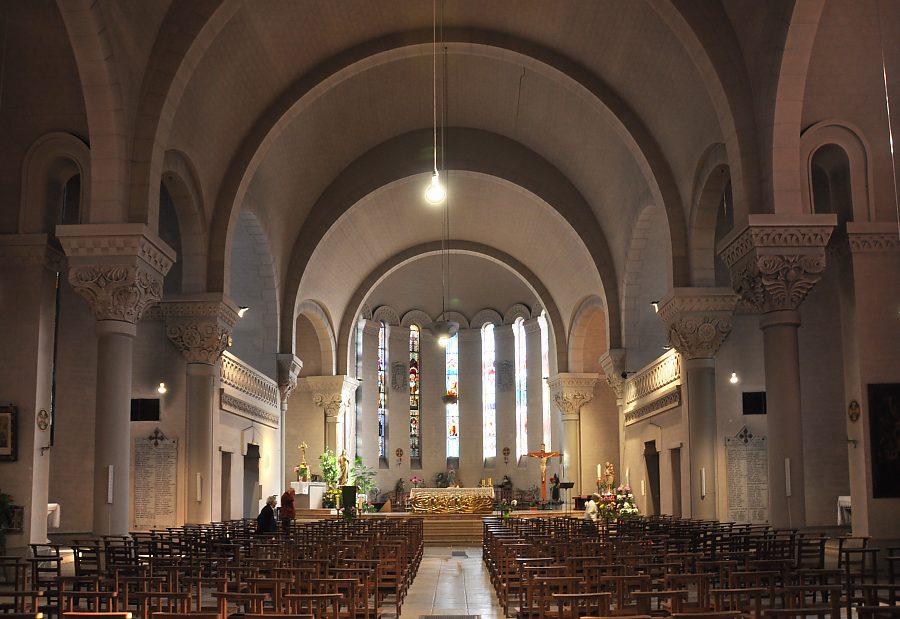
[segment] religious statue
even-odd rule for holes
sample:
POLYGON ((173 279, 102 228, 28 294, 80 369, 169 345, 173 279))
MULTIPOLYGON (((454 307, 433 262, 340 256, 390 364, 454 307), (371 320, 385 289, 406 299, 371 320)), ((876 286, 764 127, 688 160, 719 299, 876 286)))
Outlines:
POLYGON ((455 470, 451 468, 449 470, 447 479, 448 483, 448 487, 459 487, 460 485, 457 479, 455 470))
POLYGON ((615 483, 615 472, 614 465, 610 462, 607 461, 605 464, 605 468, 603 481, 604 485, 607 489, 612 489, 615 483))
POLYGON ((553 473, 555 474, 550 478, 551 488, 551 501, 554 503, 560 503, 560 480, 557 474, 553 473))
POLYGON ((346 451, 342 450, 341 454, 338 459, 339 471, 339 481, 338 485, 343 486, 347 485, 348 481, 348 471, 349 461, 346 455, 346 451))
POLYGON ((298 481, 305 482, 309 482, 309 468, 305 456, 306 450, 308 446, 306 442, 302 442, 297 446, 301 451, 301 463, 295 468, 298 476, 298 481))
POLYGON ((547 499, 546 487, 547 475, 547 462, 551 457, 560 455, 560 452, 549 452, 545 451, 545 445, 543 442, 539 451, 534 452, 530 452, 527 454, 529 457, 538 458, 540 463, 541 481, 541 502, 545 503, 547 499))

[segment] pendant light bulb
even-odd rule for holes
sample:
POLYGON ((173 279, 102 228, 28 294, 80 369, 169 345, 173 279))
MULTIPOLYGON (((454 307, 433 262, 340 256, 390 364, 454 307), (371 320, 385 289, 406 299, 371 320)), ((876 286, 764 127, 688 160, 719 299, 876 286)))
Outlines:
POLYGON ((425 193, 425 198, 430 204, 437 205, 442 203, 446 196, 446 192, 440 181, 438 172, 434 171, 431 178, 431 182, 425 193))
POLYGON ((164 382, 160 382, 157 388, 158 393, 160 394, 164 394, 167 392, 167 388, 164 382))
POLYGON ((735 384, 739 383, 739 379, 736 373, 737 372, 732 372, 729 381, 731 384, 735 384))
POLYGON ((449 343, 450 338, 447 336, 443 336, 439 337, 438 342, 439 346, 443 348, 446 348, 449 343))

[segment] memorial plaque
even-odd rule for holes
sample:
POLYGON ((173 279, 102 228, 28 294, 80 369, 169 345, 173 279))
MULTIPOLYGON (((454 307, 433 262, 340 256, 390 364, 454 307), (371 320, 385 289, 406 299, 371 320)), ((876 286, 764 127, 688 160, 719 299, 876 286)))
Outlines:
POLYGON ((177 439, 168 439, 157 428, 152 436, 135 439, 134 454, 134 525, 136 529, 148 529, 172 526, 176 525, 177 439))
POLYGON ((726 438, 726 478, 728 494, 728 519, 733 522, 742 523, 760 524, 768 522, 768 497, 767 446, 766 437, 756 436, 744 426, 736 436, 726 438))

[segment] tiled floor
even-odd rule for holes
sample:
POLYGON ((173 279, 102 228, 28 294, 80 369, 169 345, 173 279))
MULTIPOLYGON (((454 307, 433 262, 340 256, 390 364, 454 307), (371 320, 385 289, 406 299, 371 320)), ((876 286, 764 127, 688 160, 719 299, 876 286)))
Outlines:
MULTIPOLYGON (((407 594, 401 610, 400 619, 417 619, 423 615, 478 615, 483 619, 503 619, 503 613, 490 582, 489 576, 482 562, 480 547, 426 547, 418 573, 407 594), (466 556, 450 556, 453 551, 459 552, 464 551, 466 556)), ((383 617, 393 617, 392 612, 383 617)))

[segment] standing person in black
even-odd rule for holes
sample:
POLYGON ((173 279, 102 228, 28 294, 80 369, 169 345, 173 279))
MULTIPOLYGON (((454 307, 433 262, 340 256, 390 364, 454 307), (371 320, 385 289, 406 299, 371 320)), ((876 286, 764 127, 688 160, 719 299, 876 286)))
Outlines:
POLYGON ((269 534, 276 533, 277 530, 274 509, 277 501, 277 496, 273 495, 267 498, 266 503, 260 512, 257 518, 257 534, 269 534))

